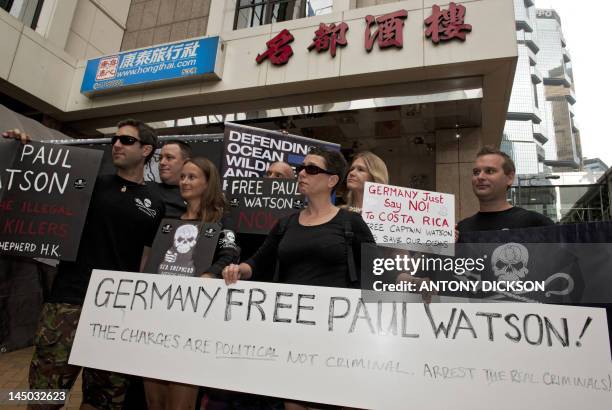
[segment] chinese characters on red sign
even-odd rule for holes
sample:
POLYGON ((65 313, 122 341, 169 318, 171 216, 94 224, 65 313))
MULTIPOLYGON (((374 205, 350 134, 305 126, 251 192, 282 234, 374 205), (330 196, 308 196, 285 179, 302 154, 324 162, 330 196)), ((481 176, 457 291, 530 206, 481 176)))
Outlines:
POLYGON ((267 49, 264 53, 257 55, 256 62, 259 64, 266 59, 270 59, 270 62, 275 65, 282 65, 288 62, 289 58, 293 55, 293 50, 289 44, 295 39, 286 28, 266 43, 267 49))
POLYGON ((447 41, 456 38, 465 42, 466 32, 471 32, 472 28, 471 24, 464 24, 466 8, 462 5, 457 5, 451 1, 448 10, 441 10, 437 4, 432 7, 432 15, 425 20, 425 23, 428 27, 425 33, 426 37, 430 37, 433 42, 437 44, 441 41, 447 41))
POLYGON ((312 42, 308 49, 310 52, 313 48, 320 52, 330 50, 331 57, 335 57, 337 45, 342 46, 347 46, 346 33, 348 26, 344 21, 338 25, 334 23, 328 25, 321 23, 318 30, 316 31, 312 42))
POLYGON ((392 47, 402 48, 403 44, 403 33, 404 21, 407 17, 407 10, 401 10, 381 16, 380 16, 375 19, 373 15, 366 15, 365 43, 364 43, 366 51, 371 52, 375 40, 378 39, 378 44, 381 49, 392 47), (371 34, 370 28, 374 23, 375 21, 378 27, 374 34, 371 34))
MULTIPOLYGON (((466 11, 466 7, 451 2, 448 9, 442 9, 437 5, 433 5, 431 15, 423 22, 426 27, 425 34, 436 45, 443 41, 455 39, 465 41, 467 33, 471 32, 472 26, 464 23, 466 11)), ((364 49, 370 53, 376 41, 380 49, 393 47, 398 48, 403 48, 403 36, 404 20, 408 18, 407 10, 400 10, 377 17, 370 15, 365 16, 364 49), (376 26, 374 32, 372 26, 376 26)), ((307 47, 308 51, 315 49, 318 53, 329 51, 332 58, 336 56, 337 47, 348 45, 346 34, 349 28, 348 24, 344 22, 328 24, 321 23, 315 32, 312 43, 307 47)), ((257 56, 255 61, 259 64, 268 58, 273 65, 285 65, 294 52, 289 44, 295 39, 288 30, 284 29, 266 43, 267 50, 257 56)))

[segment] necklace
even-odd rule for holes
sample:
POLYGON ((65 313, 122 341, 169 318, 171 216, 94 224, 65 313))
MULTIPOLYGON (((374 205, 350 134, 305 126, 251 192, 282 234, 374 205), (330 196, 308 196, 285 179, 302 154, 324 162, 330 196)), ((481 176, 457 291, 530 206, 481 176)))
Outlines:
POLYGON ((362 212, 362 208, 358 207, 350 206, 348 208, 349 211, 361 214, 362 212))
MULTIPOLYGON (((127 192, 127 184, 123 184, 120 190, 120 192, 124 193, 127 192)), ((143 179, 136 183, 139 185, 144 185, 144 179, 143 179)))

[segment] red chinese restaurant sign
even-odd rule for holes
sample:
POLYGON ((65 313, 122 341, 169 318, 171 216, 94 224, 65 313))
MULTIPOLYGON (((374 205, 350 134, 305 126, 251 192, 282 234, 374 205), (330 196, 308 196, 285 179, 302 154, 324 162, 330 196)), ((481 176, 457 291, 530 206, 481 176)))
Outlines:
MULTIPOLYGON (((466 8, 451 1, 447 9, 442 9, 437 5, 432 6, 431 15, 424 20, 425 29, 424 34, 434 45, 455 39, 462 41, 466 41, 466 35, 471 32, 473 26, 465 23, 466 8)), ((403 48, 403 35, 404 21, 409 17, 407 10, 403 9, 377 17, 370 15, 365 16, 364 47, 367 52, 371 52, 376 42, 379 49, 403 48)), ((348 43, 346 36, 350 26, 345 22, 327 24, 321 23, 315 32, 312 42, 306 49, 310 52, 315 49, 318 53, 327 52, 334 58, 338 47, 346 47, 348 43)), ((293 54, 291 43, 295 40, 289 30, 284 29, 266 43, 267 49, 256 56, 256 62, 260 64, 267 59, 274 65, 283 65, 287 63, 293 54)))

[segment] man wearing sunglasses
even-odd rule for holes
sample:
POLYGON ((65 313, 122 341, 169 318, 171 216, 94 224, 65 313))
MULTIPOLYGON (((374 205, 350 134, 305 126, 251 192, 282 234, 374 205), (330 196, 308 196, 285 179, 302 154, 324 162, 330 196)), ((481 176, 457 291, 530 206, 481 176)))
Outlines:
MULTIPOLYGON (((157 144, 157 138, 153 129, 139 120, 123 120, 117 126, 117 133, 112 138, 112 159, 117 174, 99 176, 96 181, 75 262, 60 261, 49 298, 44 305, 35 341, 35 350, 30 366, 29 379, 30 389, 71 389, 81 369, 67 363, 92 269, 100 269, 138 272, 144 264, 157 229, 165 210, 162 200, 144 184, 144 166, 152 157, 157 144)), ((83 408, 121 408, 128 385, 128 377, 121 374, 94 369, 84 368, 83 373, 83 408)), ((5 133, 5 137, 19 139, 24 143, 30 138, 17 130, 5 133)))
POLYGON ((312 164, 304 165, 300 165, 296 166, 296 172, 298 175, 302 172, 300 171, 305 171, 306 174, 311 175, 317 175, 321 173, 323 173, 329 175, 337 175, 334 173, 329 171, 312 164))

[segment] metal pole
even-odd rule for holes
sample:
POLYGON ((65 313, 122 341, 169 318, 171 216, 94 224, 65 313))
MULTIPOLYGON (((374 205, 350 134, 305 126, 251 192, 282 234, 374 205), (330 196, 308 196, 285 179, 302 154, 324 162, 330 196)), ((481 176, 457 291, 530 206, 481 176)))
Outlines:
POLYGON ((601 185, 599 185, 599 193, 600 209, 601 221, 605 220, 603 204, 603 196, 602 192, 603 186, 601 185))

